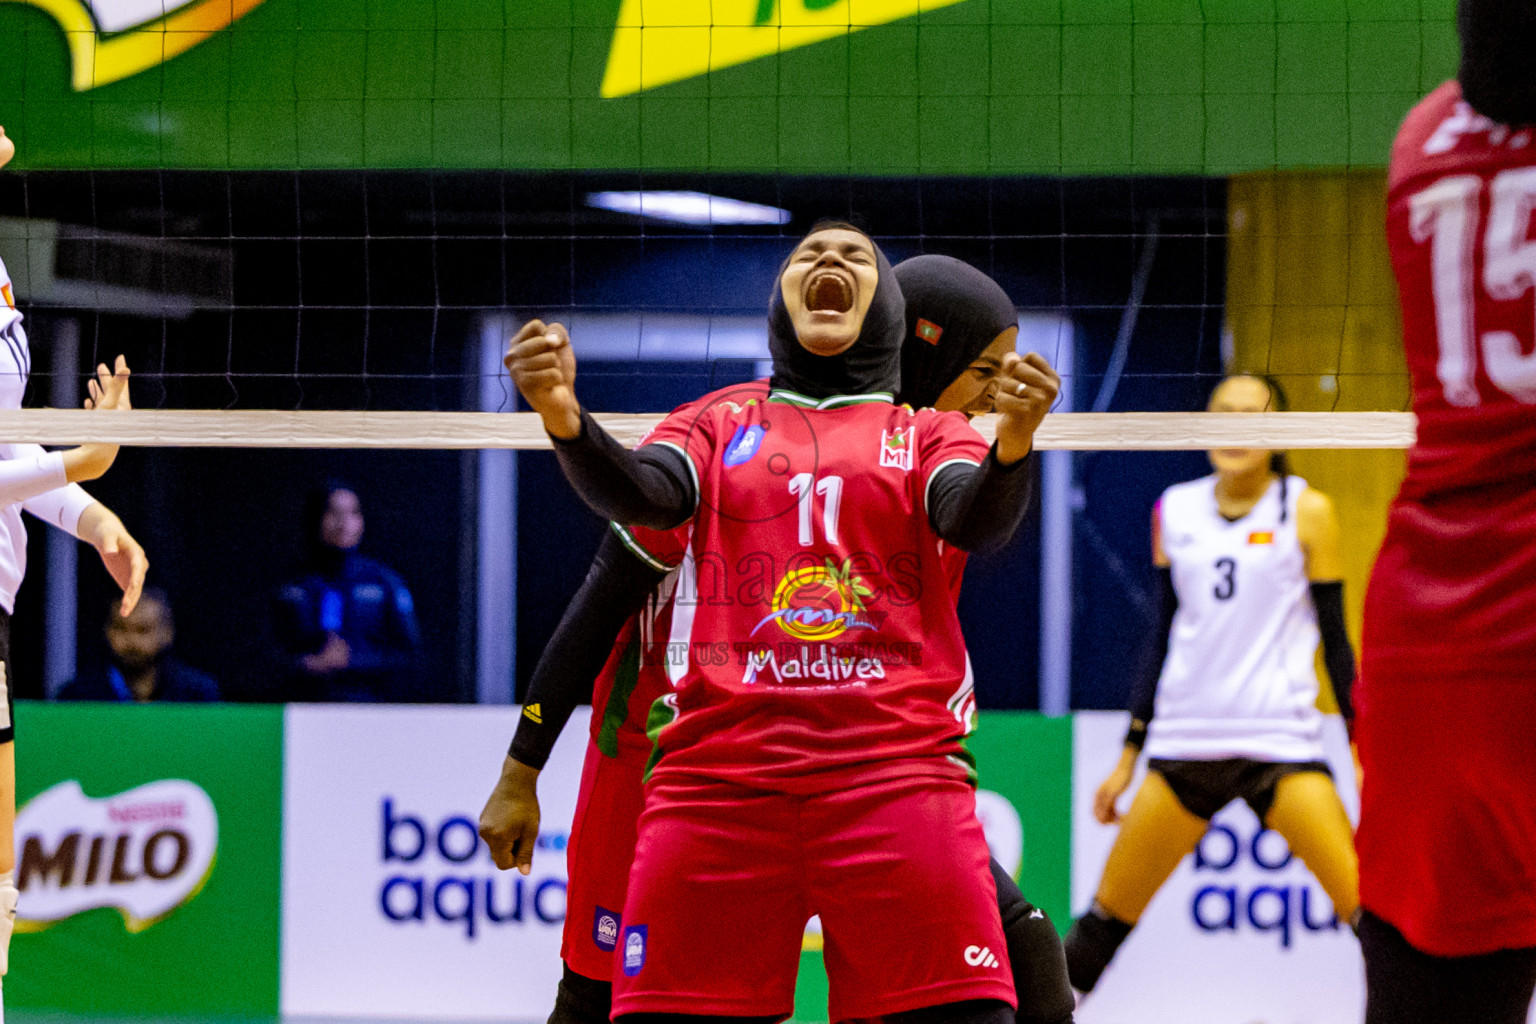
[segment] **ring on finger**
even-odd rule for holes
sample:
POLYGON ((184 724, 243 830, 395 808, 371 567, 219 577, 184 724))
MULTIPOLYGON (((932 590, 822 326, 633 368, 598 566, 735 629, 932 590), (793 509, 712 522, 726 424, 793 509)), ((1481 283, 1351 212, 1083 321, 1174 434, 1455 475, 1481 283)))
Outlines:
POLYGON ((1013 391, 1015 395, 1021 397, 1026 393, 1027 386, 1024 382, 1019 382, 1014 385, 1013 391))

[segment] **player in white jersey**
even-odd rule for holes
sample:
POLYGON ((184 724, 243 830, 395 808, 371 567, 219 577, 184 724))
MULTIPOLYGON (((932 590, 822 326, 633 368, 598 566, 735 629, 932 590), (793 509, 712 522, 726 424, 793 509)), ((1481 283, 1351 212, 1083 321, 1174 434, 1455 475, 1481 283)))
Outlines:
MULTIPOLYGON (((98 476, 113 462, 117 445, 88 444, 65 452, 48 453, 35 444, 0 444, 0 975, 5 973, 17 895, 14 880, 15 771, 9 655, 10 618, 26 566, 26 533, 21 517, 22 509, 96 547, 110 575, 123 589, 122 611, 126 615, 138 601, 148 564, 143 551, 115 514, 73 482, 98 476)), ((0 262, 0 409, 19 409, 30 370, 30 352, 8 272, 0 262)), ((87 407, 129 409, 126 364, 119 356, 115 373, 99 366, 87 407)), ((0 126, 0 168, 14 156, 15 146, 0 126)))
MULTIPOLYGON (((1326 663, 1346 721, 1352 720, 1348 691, 1356 668, 1344 625, 1338 524, 1330 499, 1286 471, 1282 454, 1244 449, 1210 452, 1215 474, 1168 488, 1153 511, 1153 548, 1162 591, 1159 639, 1132 700, 1133 721, 1120 762, 1096 794, 1094 814, 1104 824, 1122 821, 1093 905, 1074 925, 1066 940, 1069 974, 1079 992, 1089 992, 1160 886, 1201 839, 1213 815, 1233 799, 1246 799, 1264 826, 1277 831, 1318 878, 1340 918, 1354 923, 1358 910, 1358 872, 1351 827, 1324 759, 1314 660, 1321 637, 1326 663), (1114 804, 1128 786, 1143 745, 1149 757, 1147 776, 1122 820, 1114 804)), ((1242 375, 1226 378, 1212 394, 1210 411, 1255 412, 1285 408, 1278 385, 1264 378, 1242 375)))

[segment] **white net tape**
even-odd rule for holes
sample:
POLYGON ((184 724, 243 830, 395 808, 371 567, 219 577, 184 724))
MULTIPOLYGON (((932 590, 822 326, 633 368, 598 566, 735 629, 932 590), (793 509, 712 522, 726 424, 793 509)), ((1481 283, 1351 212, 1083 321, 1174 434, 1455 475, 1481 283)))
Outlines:
MULTIPOLYGON (((447 449, 548 449, 552 446, 535 413, 158 410, 119 412, 30 409, 0 412, 0 440, 64 446, 94 441, 157 447, 447 449)), ((1218 448, 1312 449, 1403 449, 1415 442, 1415 417, 1402 412, 1284 413, 1175 413, 1069 413, 1048 415, 1036 435, 1036 447, 1043 450, 1199 450, 1218 448)), ((621 442, 632 445, 663 417, 659 415, 598 414, 594 417, 621 442)), ((995 416, 977 418, 976 428, 990 441, 995 432, 995 416)))

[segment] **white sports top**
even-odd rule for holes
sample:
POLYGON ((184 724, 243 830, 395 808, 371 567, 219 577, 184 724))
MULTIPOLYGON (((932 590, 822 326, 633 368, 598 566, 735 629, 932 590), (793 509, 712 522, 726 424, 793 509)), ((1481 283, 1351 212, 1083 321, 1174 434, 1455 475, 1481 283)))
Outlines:
MULTIPOLYGON (((0 529, 0 607, 10 614, 26 568, 26 532, 20 515, 23 508, 39 518, 78 536, 79 516, 94 500, 81 488, 66 481, 62 457, 59 453, 48 453, 36 444, 0 444, 0 529)), ((12 283, 4 264, 0 261, 0 409, 20 409, 31 366, 27 337, 21 325, 22 315, 15 307, 12 283)))
POLYGON ((1169 561, 1178 602, 1145 749, 1151 757, 1202 760, 1239 757, 1286 762, 1322 760, 1321 715, 1316 707, 1319 685, 1314 665, 1320 637, 1296 527, 1298 501, 1308 484, 1297 476, 1288 477, 1283 520, 1278 479, 1245 517, 1231 523, 1218 513, 1214 475, 1166 489, 1158 505, 1163 550, 1169 561))

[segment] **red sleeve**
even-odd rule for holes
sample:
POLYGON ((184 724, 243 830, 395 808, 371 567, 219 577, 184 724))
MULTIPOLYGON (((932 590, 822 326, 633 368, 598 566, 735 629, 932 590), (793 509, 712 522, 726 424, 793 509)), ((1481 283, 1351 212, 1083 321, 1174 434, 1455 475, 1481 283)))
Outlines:
POLYGON ((928 487, 934 473, 947 465, 958 463, 979 466, 987 456, 989 446, 971 425, 966 417, 958 412, 940 412, 930 409, 924 409, 915 414, 917 453, 917 473, 913 474, 915 483, 919 488, 925 510, 928 487))

